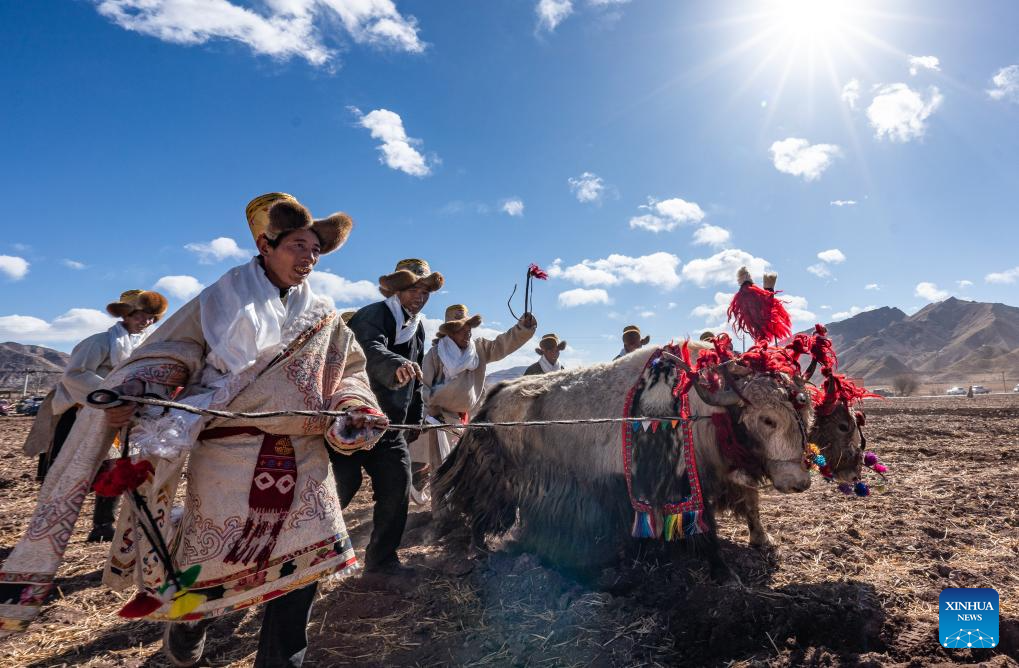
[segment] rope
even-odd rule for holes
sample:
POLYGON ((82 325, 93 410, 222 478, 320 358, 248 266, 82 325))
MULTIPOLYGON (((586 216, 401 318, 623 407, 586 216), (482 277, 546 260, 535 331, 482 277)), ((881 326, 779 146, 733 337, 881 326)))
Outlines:
MULTIPOLYGON (((677 416, 667 417, 592 418, 582 419, 556 419, 531 421, 481 422, 468 423, 464 425, 454 424, 390 424, 388 430, 407 430, 428 431, 438 429, 472 429, 498 427, 520 427, 562 425, 605 424, 651 421, 675 421, 684 423, 708 418, 705 416, 693 415, 687 418, 677 416)), ((349 411, 307 410, 290 410, 259 412, 237 412, 200 408, 177 402, 147 397, 120 395, 120 400, 170 409, 175 409, 202 416, 232 419, 265 419, 284 416, 313 417, 321 416, 336 417, 349 415, 349 411)))

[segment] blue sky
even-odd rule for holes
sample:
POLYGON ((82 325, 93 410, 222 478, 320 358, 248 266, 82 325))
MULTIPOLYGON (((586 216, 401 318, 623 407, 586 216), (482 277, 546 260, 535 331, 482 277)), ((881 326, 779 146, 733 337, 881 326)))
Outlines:
MULTIPOLYGON (((553 279, 535 286, 539 330, 556 332, 572 344, 563 360, 574 364, 612 358, 623 326, 635 322, 659 343, 716 326, 739 264, 776 269, 799 325, 830 321, 871 306, 893 305, 911 311, 946 296, 1017 304, 1019 153, 1019 4, 1012 2, 683 2, 640 0, 519 0, 511 2, 348 0, 211 0, 197 5, 176 0, 37 1, 0 3, 3 149, 0 155, 0 187, 5 197, 0 255, 0 338, 64 349, 107 324, 99 311, 123 289, 162 287, 175 308, 253 250, 242 211, 249 198, 274 189, 293 193, 317 215, 346 210, 357 223, 347 246, 322 260, 316 286, 343 308, 374 300, 373 282, 403 257, 422 256, 447 277, 446 291, 432 297, 425 314, 438 320, 448 304, 465 302, 493 328, 509 326, 506 298, 531 261, 552 269, 553 279)), ((506 364, 532 361, 531 346, 506 364)))

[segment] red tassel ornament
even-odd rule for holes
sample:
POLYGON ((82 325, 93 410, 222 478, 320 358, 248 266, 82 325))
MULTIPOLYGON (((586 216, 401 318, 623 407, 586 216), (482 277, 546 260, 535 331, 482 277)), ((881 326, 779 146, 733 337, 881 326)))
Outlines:
POLYGON ((139 592, 135 597, 121 608, 118 612, 118 616, 128 619, 135 619, 145 617, 149 615, 161 607, 164 603, 160 599, 145 592, 139 592))
POLYGON ((755 285, 745 267, 740 270, 739 277, 741 285, 728 307, 727 314, 734 331, 748 333, 756 342, 788 338, 792 332, 792 325, 790 315, 781 301, 777 299, 776 293, 755 285))

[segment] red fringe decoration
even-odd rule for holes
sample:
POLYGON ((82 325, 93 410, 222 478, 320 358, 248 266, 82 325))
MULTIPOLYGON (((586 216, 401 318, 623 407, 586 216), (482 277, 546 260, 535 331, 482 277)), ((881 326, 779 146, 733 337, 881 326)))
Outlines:
POLYGON ((722 333, 715 336, 712 342, 715 350, 721 362, 725 362, 733 359, 735 355, 731 339, 726 333, 722 333))
POLYGON ((740 357, 740 363, 758 373, 783 373, 794 375, 799 372, 799 366, 784 348, 771 347, 765 342, 760 342, 743 353, 740 357))
POLYGON ((875 398, 881 396, 869 392, 859 387, 844 375, 834 373, 828 366, 821 370, 825 377, 823 394, 815 391, 813 398, 817 412, 823 415, 828 415, 833 411, 837 402, 842 401, 848 406, 864 398, 875 398))
POLYGON ((734 331, 741 331, 751 335, 755 342, 784 339, 790 336, 792 332, 791 319, 782 302, 776 298, 776 294, 757 286, 750 281, 745 281, 733 298, 727 311, 728 319, 732 324, 734 331))

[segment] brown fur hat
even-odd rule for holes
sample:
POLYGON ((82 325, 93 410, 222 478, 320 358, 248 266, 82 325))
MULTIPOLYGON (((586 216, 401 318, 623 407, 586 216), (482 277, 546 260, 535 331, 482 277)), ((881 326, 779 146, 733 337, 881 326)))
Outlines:
POLYGON ((107 312, 114 317, 121 318, 128 316, 134 311, 139 310, 154 316, 157 321, 164 315, 168 307, 168 301, 163 295, 157 292, 136 289, 123 292, 120 296, 119 300, 106 305, 107 312))
POLYGON ((354 224, 347 214, 335 213, 323 219, 314 220, 309 211, 292 196, 286 193, 269 193, 257 197, 247 204, 245 211, 251 233, 256 242, 259 236, 264 234, 269 240, 274 240, 286 233, 302 229, 309 229, 317 235, 320 241, 322 255, 330 253, 341 247, 348 237, 354 224))
POLYGON ((442 338, 458 331, 466 326, 473 328, 480 326, 482 322, 482 317, 478 313, 473 316, 469 316, 469 311, 466 305, 459 304, 448 307, 445 312, 445 322, 439 327, 438 331, 437 338, 442 338))
POLYGON ((416 258, 408 258, 398 262, 394 272, 380 277, 379 282, 380 292, 387 298, 395 293, 409 288, 416 284, 421 283, 432 292, 438 291, 444 284, 444 276, 438 272, 432 272, 427 261, 416 258))
POLYGON ((649 343, 651 338, 650 335, 641 338, 641 331, 638 325, 630 325, 624 328, 622 336, 625 339, 631 336, 635 336, 639 340, 639 344, 641 347, 645 346, 649 343))
POLYGON ((539 355, 543 355, 543 349, 548 348, 546 349, 558 348, 559 351, 563 351, 567 346, 567 341, 560 341, 559 337, 554 333, 544 334, 539 343, 539 347, 534 350, 539 355))

